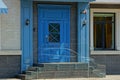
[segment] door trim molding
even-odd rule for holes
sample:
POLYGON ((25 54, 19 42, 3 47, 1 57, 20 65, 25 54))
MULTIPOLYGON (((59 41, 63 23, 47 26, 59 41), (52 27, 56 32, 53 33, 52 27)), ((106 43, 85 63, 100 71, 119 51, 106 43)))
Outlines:
POLYGON ((45 8, 65 8, 63 9, 67 8, 70 8, 72 6, 70 5, 62 5, 50 4, 38 4, 38 7, 45 8))
POLYGON ((33 20, 32 22, 33 18, 32 20, 33 16, 32 18, 33 12, 32 4, 33 2, 32 1, 34 0, 21 0, 21 48, 22 52, 21 61, 21 72, 26 70, 28 67, 33 65, 33 29, 32 24, 33 26, 33 20), (27 20, 29 20, 29 25, 26 25, 25 22, 27 20), (28 13, 27 15, 25 14, 28 13))

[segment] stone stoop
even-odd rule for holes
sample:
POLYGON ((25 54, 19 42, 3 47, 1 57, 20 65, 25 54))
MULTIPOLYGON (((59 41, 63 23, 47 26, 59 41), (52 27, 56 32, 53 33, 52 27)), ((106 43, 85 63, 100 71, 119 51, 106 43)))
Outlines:
MULTIPOLYGON (((106 77, 106 67, 103 65, 97 64, 97 67, 92 69, 90 72, 90 77, 100 77, 101 78, 106 77)), ((93 65, 93 67, 94 67, 94 66, 93 65)))
POLYGON ((106 67, 107 66, 96 63, 94 59, 92 57, 89 63, 89 71, 90 69, 89 73, 90 77, 100 77, 101 78, 106 77, 106 67))
MULTIPOLYGON (((26 70, 25 74, 20 74, 19 77, 20 78, 23 80, 27 80, 38 79, 47 79, 62 78, 82 78, 97 77, 105 77, 105 73, 97 68, 93 66, 89 66, 88 63, 87 63, 71 62, 69 63, 49 63, 39 64, 32 67, 29 67, 28 70, 26 70)), ((100 65, 99 67, 101 68, 100 65)))

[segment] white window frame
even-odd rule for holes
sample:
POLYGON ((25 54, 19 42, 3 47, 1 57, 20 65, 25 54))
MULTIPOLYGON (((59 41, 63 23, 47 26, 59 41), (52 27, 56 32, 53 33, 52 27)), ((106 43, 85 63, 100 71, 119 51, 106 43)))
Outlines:
POLYGON ((118 9, 99 9, 91 8, 90 11, 90 24, 91 22, 90 27, 90 46, 91 54, 99 55, 100 53, 100 55, 103 54, 120 54, 120 21, 119 23, 120 19, 120 10, 118 9), (94 41, 93 36, 94 38, 93 33, 93 23, 94 23, 93 19, 94 15, 93 16, 94 12, 98 12, 107 13, 115 13, 115 50, 109 51, 111 50, 106 51, 102 50, 103 51, 95 51, 94 48, 94 41))
POLYGON ((1 49, 1 14, 0 16, 0 51, 1 49))

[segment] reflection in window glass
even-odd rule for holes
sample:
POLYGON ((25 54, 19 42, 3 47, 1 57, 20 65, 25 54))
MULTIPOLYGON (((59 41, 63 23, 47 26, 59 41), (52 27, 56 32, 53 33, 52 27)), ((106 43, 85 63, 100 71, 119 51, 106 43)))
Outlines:
POLYGON ((104 50, 109 49, 114 49, 115 47, 114 42, 115 44, 114 40, 115 42, 115 35, 114 37, 115 30, 114 32, 115 28, 114 30, 115 26, 114 27, 115 23, 114 19, 115 21, 114 17, 116 15, 111 13, 111 14, 97 13, 96 13, 94 15, 94 48, 96 49, 100 49, 104 50))
POLYGON ((60 42, 60 24, 58 23, 49 23, 49 42, 60 42))

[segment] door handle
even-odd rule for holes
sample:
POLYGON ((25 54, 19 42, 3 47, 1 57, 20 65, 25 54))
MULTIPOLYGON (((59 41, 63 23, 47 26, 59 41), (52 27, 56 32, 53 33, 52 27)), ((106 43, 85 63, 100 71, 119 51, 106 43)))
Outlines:
POLYGON ((49 36, 47 34, 45 37, 46 42, 50 41, 49 40, 49 36))

